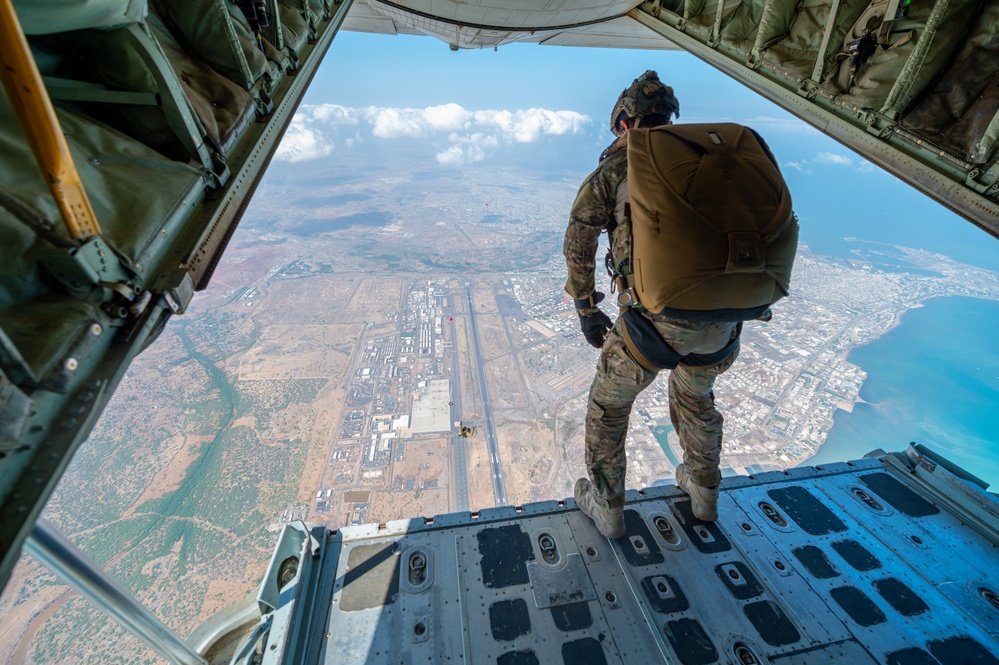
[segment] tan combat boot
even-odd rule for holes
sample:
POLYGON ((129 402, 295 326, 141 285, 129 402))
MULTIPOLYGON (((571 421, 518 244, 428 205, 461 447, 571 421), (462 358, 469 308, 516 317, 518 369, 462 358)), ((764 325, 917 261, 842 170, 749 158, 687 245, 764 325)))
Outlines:
POLYGON ((683 490, 690 496, 693 515, 703 521, 715 521, 718 517, 717 503, 719 494, 719 486, 710 487, 703 487, 696 484, 690 476, 685 464, 680 464, 676 470, 676 476, 677 486, 683 490))
POLYGON ((575 484, 574 495, 578 508, 593 521, 598 531, 608 539, 615 539, 624 536, 626 532, 623 516, 623 507, 615 509, 606 506, 606 501, 599 499, 594 493, 590 480, 585 478, 579 478, 575 484))

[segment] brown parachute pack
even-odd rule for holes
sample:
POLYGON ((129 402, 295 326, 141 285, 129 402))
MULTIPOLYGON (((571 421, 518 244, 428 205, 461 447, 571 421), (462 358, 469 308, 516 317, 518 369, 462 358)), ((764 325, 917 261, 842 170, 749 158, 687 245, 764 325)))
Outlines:
POLYGON ((633 239, 632 274, 625 278, 641 305, 651 312, 689 320, 716 321, 741 321, 760 317, 774 302, 787 295, 797 245, 798 227, 787 186, 769 149, 752 129, 733 123, 667 125, 628 130, 628 192, 633 239))

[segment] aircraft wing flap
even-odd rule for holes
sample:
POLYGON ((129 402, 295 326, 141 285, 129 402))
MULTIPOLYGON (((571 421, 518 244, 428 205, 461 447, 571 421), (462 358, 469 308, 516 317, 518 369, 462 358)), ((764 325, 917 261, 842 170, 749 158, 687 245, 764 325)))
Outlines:
POLYGON ((602 23, 583 26, 529 38, 521 41, 528 42, 535 42, 542 45, 553 46, 612 48, 627 48, 653 50, 678 50, 679 47, 628 17, 620 17, 602 23))
POLYGON ((391 35, 404 34, 421 35, 424 34, 403 23, 396 22, 390 17, 376 13, 365 1, 358 1, 353 4, 343 24, 342 29, 355 32, 361 32, 391 35))
POLYGON ((460 14, 454 6, 443 5, 450 12, 430 15, 419 10, 420 3, 411 3, 413 7, 377 0, 356 0, 343 26, 345 30, 393 35, 397 34, 430 35, 462 48, 484 48, 514 42, 526 42, 547 45, 658 50, 679 48, 635 20, 623 15, 612 18, 603 17, 618 8, 605 8, 599 15, 587 10, 558 13, 559 24, 549 29, 538 28, 538 12, 523 10, 505 17, 502 29, 490 24, 496 19, 496 11, 474 2, 462 4, 460 14))

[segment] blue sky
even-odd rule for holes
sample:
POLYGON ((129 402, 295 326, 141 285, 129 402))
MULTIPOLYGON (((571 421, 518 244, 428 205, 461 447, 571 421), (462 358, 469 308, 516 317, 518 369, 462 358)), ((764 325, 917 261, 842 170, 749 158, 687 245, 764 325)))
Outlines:
POLYGON ((983 232, 901 182, 690 55, 674 51, 655 52, 617 49, 586 49, 514 44, 491 50, 451 52, 445 43, 430 37, 390 36, 343 32, 338 35, 305 100, 298 123, 290 130, 279 158, 288 159, 297 142, 302 149, 296 160, 356 159, 359 154, 422 154, 436 168, 487 168, 495 160, 513 160, 527 168, 551 168, 553 153, 564 170, 584 176, 595 164, 600 151, 613 138, 608 129, 610 109, 621 90, 646 69, 656 69, 663 81, 674 87, 681 106, 680 122, 730 120, 754 126, 769 141, 789 183, 802 224, 802 241, 834 254, 843 237, 855 237, 933 250, 976 265, 999 271, 999 245, 983 232))

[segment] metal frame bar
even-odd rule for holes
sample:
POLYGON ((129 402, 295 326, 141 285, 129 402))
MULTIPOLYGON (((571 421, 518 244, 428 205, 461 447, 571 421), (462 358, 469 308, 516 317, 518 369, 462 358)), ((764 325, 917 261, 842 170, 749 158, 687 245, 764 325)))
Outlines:
POLYGON ((820 46, 817 55, 811 78, 816 83, 820 83, 824 72, 824 68, 825 56, 831 36, 834 27, 838 16, 841 0, 832 0, 829 17, 825 26, 820 46))
POLYGON ((159 106, 160 102, 157 93, 112 90, 104 85, 51 77, 42 77, 50 98, 59 100, 117 104, 126 105, 159 106))
POLYGON ((25 549, 43 565, 57 576, 168 660, 179 665, 207 665, 207 661, 176 635, 125 591, 98 566, 43 518, 39 518, 25 544, 25 549))
POLYGON ((214 17, 223 27, 229 47, 233 54, 243 79, 242 85, 248 90, 252 89, 255 82, 235 30, 232 19, 224 0, 210 0, 211 6, 214 13, 214 17))
POLYGON ((721 36, 723 16, 726 5, 726 0, 717 0, 717 3, 715 19, 708 38, 709 45, 716 46, 721 42, 721 36))
POLYGON ((146 65, 157 86, 164 114, 177 139, 192 158, 198 160, 204 169, 209 172, 214 172, 216 166, 205 142, 205 130, 186 97, 171 65, 146 25, 135 24, 123 28, 128 42, 146 65))
POLYGON ((999 548, 999 506, 987 491, 987 484, 968 472, 923 445, 910 445, 903 453, 892 453, 885 456, 885 467, 906 484, 918 486, 921 494, 933 498, 936 503, 955 516, 995 546, 999 548))
POLYGON ((278 0, 267 0, 267 9, 270 15, 269 20, 269 26, 262 31, 265 36, 278 51, 284 51, 285 45, 283 35, 283 31, 278 0))
MULTIPOLYGON (((990 122, 982 138, 974 148, 972 158, 977 158, 984 162, 993 154, 999 135, 999 111, 997 111, 990 122)), ((975 176, 986 188, 980 191, 996 192, 999 188, 999 155, 989 166, 980 168, 982 173, 975 176)))

